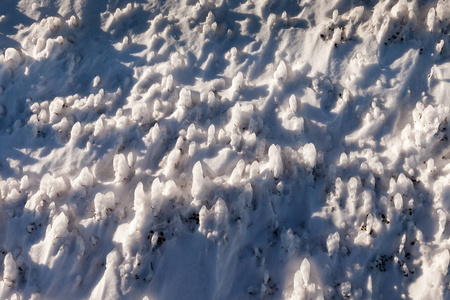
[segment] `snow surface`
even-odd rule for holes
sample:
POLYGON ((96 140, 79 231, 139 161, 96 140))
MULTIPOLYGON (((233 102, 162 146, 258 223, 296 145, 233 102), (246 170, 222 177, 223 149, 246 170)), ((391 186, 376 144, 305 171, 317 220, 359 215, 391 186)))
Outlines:
POLYGON ((450 299, 450 162, 449 127, 450 107, 450 4, 448 0, 304 0, 168 0, 164 1, 84 0, 0 0, 0 288, 1 299, 450 299))

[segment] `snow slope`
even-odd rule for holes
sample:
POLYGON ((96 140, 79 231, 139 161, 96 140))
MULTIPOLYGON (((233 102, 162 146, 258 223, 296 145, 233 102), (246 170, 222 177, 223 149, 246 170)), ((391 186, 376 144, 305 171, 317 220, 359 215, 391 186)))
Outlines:
POLYGON ((446 0, 351 0, 260 0, 168 0, 164 1, 82 0, 1 0, 0 5, 0 213, 0 299, 449 299, 450 225, 450 152, 448 122, 450 115, 450 3, 446 0))

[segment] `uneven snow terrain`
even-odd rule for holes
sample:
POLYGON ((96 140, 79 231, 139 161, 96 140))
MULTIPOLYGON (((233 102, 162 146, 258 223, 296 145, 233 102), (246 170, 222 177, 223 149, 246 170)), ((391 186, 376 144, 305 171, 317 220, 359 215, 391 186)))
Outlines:
POLYGON ((450 299, 450 146, 449 142, 450 98, 450 1, 398 0, 315 0, 159 0, 131 2, 124 0, 0 0, 0 299, 450 299))

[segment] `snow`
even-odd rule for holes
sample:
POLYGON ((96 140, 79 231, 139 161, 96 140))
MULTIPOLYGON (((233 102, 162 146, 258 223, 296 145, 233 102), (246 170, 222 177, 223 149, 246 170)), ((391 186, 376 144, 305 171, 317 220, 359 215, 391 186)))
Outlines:
POLYGON ((16 263, 13 258, 12 254, 8 253, 4 258, 3 282, 4 285, 11 287, 14 285, 18 275, 18 271, 16 263))
POLYGON ((97 0, 7 0, 0 3, 0 263, 0 299, 297 299, 449 299, 450 148, 448 139, 450 112, 450 7, 448 0, 286 1, 175 0, 157 1, 97 0))

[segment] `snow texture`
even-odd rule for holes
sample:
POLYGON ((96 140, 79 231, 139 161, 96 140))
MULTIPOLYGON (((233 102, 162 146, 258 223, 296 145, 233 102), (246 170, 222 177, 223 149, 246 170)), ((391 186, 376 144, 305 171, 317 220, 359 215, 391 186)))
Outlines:
POLYGON ((450 108, 450 6, 449 0, 300 0, 163 0, 147 1, 109 0, 1 0, 0 9, 0 225, 0 299, 409 299, 450 299, 450 155, 449 132, 450 108))

